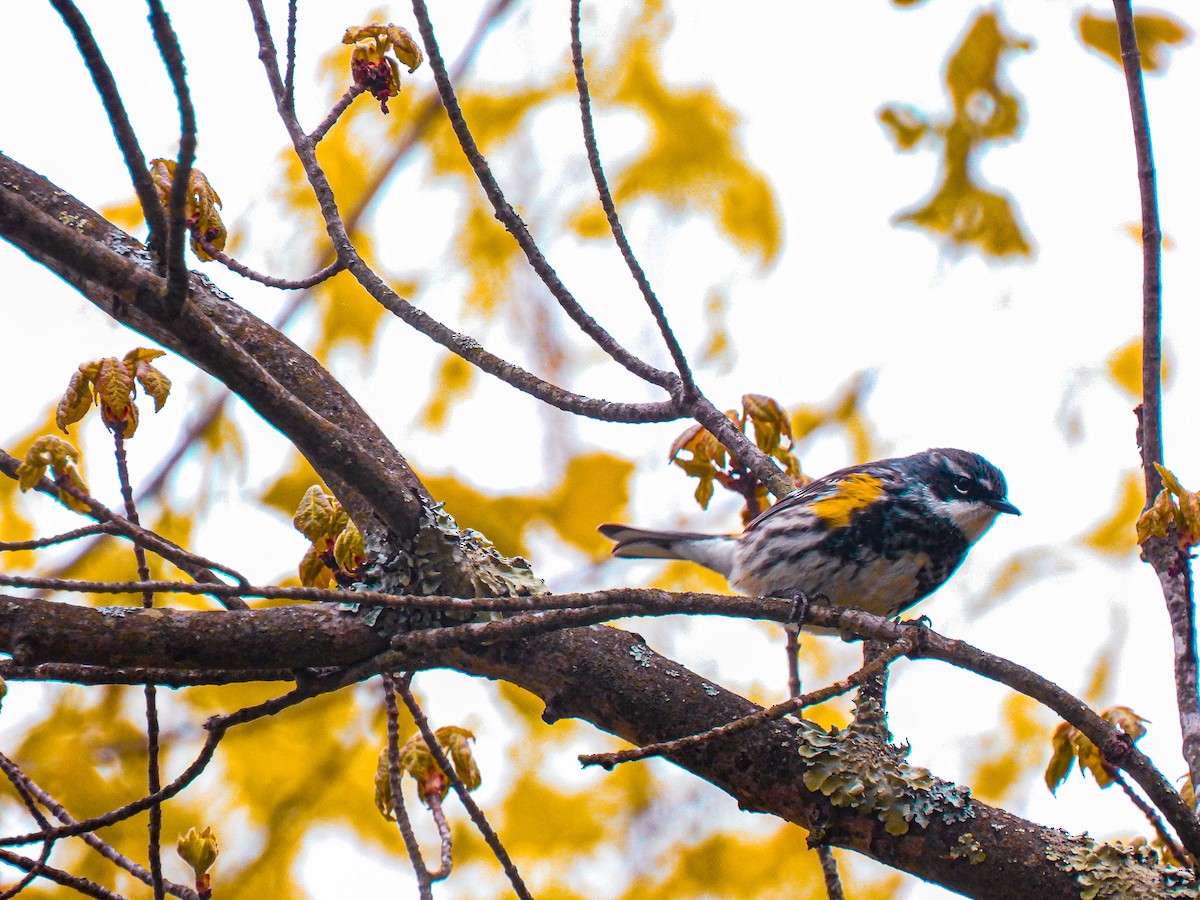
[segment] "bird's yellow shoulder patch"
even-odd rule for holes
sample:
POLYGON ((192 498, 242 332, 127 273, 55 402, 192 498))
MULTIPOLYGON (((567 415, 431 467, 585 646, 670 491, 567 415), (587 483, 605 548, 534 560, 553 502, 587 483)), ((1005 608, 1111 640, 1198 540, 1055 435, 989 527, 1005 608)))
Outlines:
POLYGON ((812 503, 809 508, 831 528, 841 528, 847 526, 856 511, 871 505, 883 495, 883 484, 880 479, 864 473, 854 473, 839 482, 835 493, 812 503))

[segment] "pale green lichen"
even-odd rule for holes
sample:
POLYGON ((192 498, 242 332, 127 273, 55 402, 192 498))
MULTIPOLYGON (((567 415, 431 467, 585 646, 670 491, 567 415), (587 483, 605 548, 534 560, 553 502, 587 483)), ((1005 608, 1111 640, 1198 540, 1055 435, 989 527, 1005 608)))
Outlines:
POLYGON ((1101 843, 1084 836, 1067 838, 1046 850, 1046 857, 1071 874, 1080 886, 1080 900, 1105 900, 1109 898, 1167 898, 1171 900, 1197 900, 1200 896, 1200 887, 1191 872, 1162 864, 1156 851, 1140 840, 1128 844, 1120 841, 1101 843))
POLYGON ((980 864, 986 860, 986 854, 971 832, 966 832, 958 837, 956 845, 949 850, 949 858, 956 859, 966 858, 971 865, 980 864))
MULTIPOLYGON (((402 540, 379 534, 365 535, 364 543, 368 559, 360 586, 396 595, 443 595, 466 599, 529 596, 548 592, 544 582, 535 576, 529 563, 521 557, 507 558, 501 555, 486 537, 472 529, 460 529, 455 521, 439 504, 423 514, 420 527, 412 539, 402 540)), ((446 619, 459 621, 496 619, 500 615, 410 610, 410 628, 435 625, 446 619)))
POLYGON ((973 817, 967 789, 934 778, 928 770, 907 764, 904 759, 908 749, 882 743, 860 727, 826 731, 809 721, 800 721, 800 752, 808 766, 803 777, 807 789, 822 793, 835 805, 872 813, 882 822, 886 831, 894 835, 906 834, 912 822, 923 828, 935 817, 949 825, 973 817))

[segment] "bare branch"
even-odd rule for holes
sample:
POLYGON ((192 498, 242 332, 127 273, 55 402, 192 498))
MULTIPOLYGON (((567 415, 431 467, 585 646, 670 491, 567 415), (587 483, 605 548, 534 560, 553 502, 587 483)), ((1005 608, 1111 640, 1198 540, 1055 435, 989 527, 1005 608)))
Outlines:
POLYGON ((48 537, 23 541, 0 541, 0 552, 31 550, 40 549, 74 541, 86 537, 97 535, 113 534, 117 532, 116 524, 110 522, 100 522, 48 537))
MULTIPOLYGON (((138 547, 144 547, 176 565, 198 581, 206 583, 225 584, 214 574, 213 569, 223 572, 243 584, 247 583, 244 577, 235 571, 213 561, 189 552, 133 522, 114 513, 94 498, 72 485, 59 485, 46 478, 42 478, 34 489, 57 499, 60 491, 64 491, 89 506, 87 514, 117 534, 130 540, 138 547)), ((0 449, 0 472, 15 480, 20 461, 0 449)), ((235 595, 229 595, 235 607, 241 602, 235 595)))
POLYGON ((413 9, 442 103, 462 149, 494 209, 496 217, 514 237, 535 272, 566 313, 588 337, 617 362, 637 376, 674 394, 680 384, 678 376, 651 366, 625 349, 584 310, 567 289, 541 252, 524 222, 508 202, 480 151, 466 123, 439 49, 425 3, 421 0, 413 0, 413 9))
MULTIPOLYGON (((64 824, 74 824, 76 821, 63 806, 35 782, 11 760, 0 753, 0 767, 18 789, 30 794, 64 824)), ((151 884, 151 875, 146 869, 126 857, 95 834, 88 832, 78 836, 97 852, 147 885, 151 884)), ((164 882, 166 891, 184 900, 200 900, 195 891, 185 886, 171 882, 164 882)), ((49 826, 47 822, 38 822, 44 828, 49 826)))
POLYGON ((1121 788, 1128 798, 1147 820, 1160 840, 1177 862, 1184 863, 1187 857, 1165 825, 1155 809, 1148 804, 1128 783, 1120 771, 1109 767, 1107 771, 1109 775, 1121 788))
POLYGON ((339 261, 335 261, 307 278, 293 280, 264 275, 234 259, 215 247, 197 228, 193 232, 193 236, 209 256, 232 271, 249 279, 273 288, 284 290, 306 290, 324 282, 341 271, 344 267, 339 261))
POLYGON ((617 752, 581 755, 579 759, 583 766, 598 765, 608 770, 621 763, 670 754, 685 748, 697 746, 709 741, 729 737, 769 721, 781 718, 813 705, 818 705, 848 692, 872 679, 898 658, 911 652, 916 640, 911 632, 903 635, 884 652, 844 679, 802 695, 793 696, 782 702, 729 723, 684 737, 617 752))
POLYGON ((298 0, 288 0, 288 18, 286 48, 285 97, 288 108, 294 112, 295 108, 295 84, 297 13, 298 0))
POLYGON ((826 845, 820 845, 816 848, 824 879, 828 900, 845 900, 845 896, 838 871, 836 858, 832 848, 826 845))
POLYGON ((179 148, 168 204, 168 227, 165 250, 167 283, 163 302, 169 316, 176 316, 187 296, 189 273, 185 263, 186 209, 197 144, 195 111, 191 99, 181 47, 161 0, 148 0, 152 31, 176 96, 180 118, 180 133, 179 148))
POLYGON ((616 209, 601 162, 594 127, 589 90, 586 78, 580 30, 580 14, 581 0, 571 0, 570 22, 572 59, 581 113, 585 147, 598 194, 614 239, 655 321, 671 355, 681 379, 685 396, 695 391, 695 382, 687 360, 670 326, 665 313, 627 239, 616 209))
POLYGON ((150 232, 149 243, 156 253, 161 257, 165 247, 166 217, 149 174, 147 163, 111 72, 94 38, 89 25, 72 0, 51 0, 52 5, 68 26, 92 78, 109 120, 110 125, 129 174, 150 232))
MULTIPOLYGON (((147 743, 147 788, 151 795, 161 789, 159 749, 159 724, 157 706, 156 689, 153 684, 146 684, 144 690, 147 743)), ((151 887, 155 900, 163 900, 164 894, 161 854, 162 804, 154 803, 149 809, 149 831, 148 854, 151 887)), ((140 526, 129 473, 124 433, 120 425, 112 429, 118 478, 127 518, 132 524, 140 526)), ((149 581, 150 573, 144 548, 136 542, 133 546, 139 579, 149 581)), ((154 604, 154 593, 146 589, 142 595, 144 609, 152 608, 154 604)))
POLYGON ((358 96, 367 90, 362 86, 357 84, 352 84, 333 106, 326 117, 307 137, 309 142, 314 146, 319 143, 358 96))
POLYGON ((49 866, 7 850, 0 849, 0 861, 18 868, 32 872, 36 872, 38 876, 70 888, 84 895, 102 900, 126 900, 121 895, 111 891, 89 880, 49 866))
MULTIPOLYGON (((1161 396, 1162 338, 1161 234, 1150 126, 1131 0, 1113 0, 1134 137, 1141 208, 1141 235, 1143 255, 1142 323, 1142 402, 1139 412, 1139 442, 1146 493, 1145 508, 1150 508, 1162 487, 1162 480, 1154 464, 1163 462, 1161 396)), ((1193 784, 1200 784, 1200 661, 1197 649, 1194 595, 1190 561, 1170 540, 1151 537, 1143 547, 1143 557, 1150 562, 1159 578, 1172 627, 1177 708, 1183 740, 1182 750, 1193 784)))
POLYGON ((395 698, 396 688, 393 677, 384 671, 381 675, 381 683, 384 693, 387 729, 387 749, 389 784, 392 797, 392 809, 418 884, 419 896, 424 900, 432 900, 432 877, 425 864, 404 803, 399 753, 398 705, 395 698))
MULTIPOLYGON (((448 779, 479 832, 501 865, 517 896, 522 900, 532 900, 530 893, 511 858, 482 810, 470 795, 469 791, 439 744, 434 732, 410 688, 411 672, 397 684, 399 694, 407 707, 432 756, 448 779)), ((448 867, 448 859, 444 859, 443 868, 448 867)), ((448 848, 448 841, 444 841, 444 846, 448 848)))

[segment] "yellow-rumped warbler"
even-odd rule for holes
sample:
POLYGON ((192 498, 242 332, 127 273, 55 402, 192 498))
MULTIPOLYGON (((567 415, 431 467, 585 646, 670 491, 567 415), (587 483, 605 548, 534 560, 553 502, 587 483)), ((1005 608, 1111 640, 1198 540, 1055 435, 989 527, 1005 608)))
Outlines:
POLYGON ((1007 486, 1002 472, 978 454, 956 449, 940 448, 845 468, 818 479, 789 494, 754 519, 739 536, 654 531, 619 525, 600 525, 600 531, 615 542, 614 557, 690 560, 724 575, 733 589, 752 596, 791 597, 802 594, 816 602, 855 607, 883 616, 896 616, 941 586, 962 562, 970 546, 988 530, 1000 513, 1021 514, 1007 499, 1007 486))

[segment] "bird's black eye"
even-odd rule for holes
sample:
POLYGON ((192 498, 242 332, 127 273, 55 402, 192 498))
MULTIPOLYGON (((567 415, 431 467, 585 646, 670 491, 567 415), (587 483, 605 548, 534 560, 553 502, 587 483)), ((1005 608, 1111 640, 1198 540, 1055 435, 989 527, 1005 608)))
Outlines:
POLYGON ((960 475, 955 478, 952 483, 954 489, 959 495, 964 497, 968 496, 972 488, 973 482, 969 477, 960 475))

